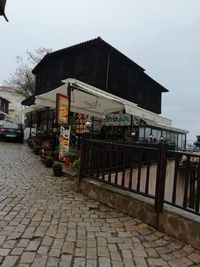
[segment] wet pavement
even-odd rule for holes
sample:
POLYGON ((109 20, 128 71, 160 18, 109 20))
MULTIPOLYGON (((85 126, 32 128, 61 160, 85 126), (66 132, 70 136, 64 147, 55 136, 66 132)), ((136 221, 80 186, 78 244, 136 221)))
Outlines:
POLYGON ((73 181, 64 177, 58 178, 52 177, 52 170, 45 168, 40 161, 40 157, 33 154, 30 148, 25 144, 4 143, 0 142, 0 149, 0 266, 6 267, 13 266, 25 267, 30 266, 43 267, 58 266, 62 267, 75 266, 94 266, 103 267, 112 266, 116 267, 127 266, 200 266, 200 252, 194 249, 189 245, 184 244, 148 226, 140 221, 101 204, 73 191, 73 181))

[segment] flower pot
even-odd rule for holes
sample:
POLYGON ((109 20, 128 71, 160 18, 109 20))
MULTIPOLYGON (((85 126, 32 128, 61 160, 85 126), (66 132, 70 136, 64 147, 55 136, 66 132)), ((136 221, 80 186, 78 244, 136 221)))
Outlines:
POLYGON ((71 158, 64 158, 65 164, 65 165, 69 165, 71 161, 71 158))
POLYGON ((46 160, 45 164, 47 168, 51 168, 53 164, 53 162, 47 161, 46 160))
POLYGON ((59 177, 62 175, 62 169, 53 169, 53 172, 54 176, 59 177))

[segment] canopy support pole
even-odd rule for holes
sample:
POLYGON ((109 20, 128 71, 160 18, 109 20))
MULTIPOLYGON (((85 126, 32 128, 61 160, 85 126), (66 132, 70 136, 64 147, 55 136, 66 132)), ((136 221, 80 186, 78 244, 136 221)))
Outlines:
POLYGON ((31 139, 32 135, 32 110, 31 112, 30 118, 30 122, 29 135, 29 139, 31 139))

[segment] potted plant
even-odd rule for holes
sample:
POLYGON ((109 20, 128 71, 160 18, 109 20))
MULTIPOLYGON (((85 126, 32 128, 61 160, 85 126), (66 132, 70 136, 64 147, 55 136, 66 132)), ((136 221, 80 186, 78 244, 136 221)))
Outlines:
POLYGON ((46 167, 51 168, 53 164, 54 161, 53 156, 48 156, 45 162, 46 167))
POLYGON ((77 155, 73 153, 68 153, 64 155, 64 160, 66 165, 68 165, 74 161, 76 158, 77 160, 77 155))
POLYGON ((62 165, 59 161, 55 161, 57 162, 54 162, 52 167, 53 169, 54 176, 56 176, 60 177, 62 173, 62 165))
POLYGON ((80 158, 75 160, 74 160, 72 164, 71 165, 72 170, 77 173, 80 167, 80 158))
POLYGON ((71 158, 67 155, 69 154, 65 154, 64 157, 64 159, 65 165, 69 165, 71 161, 71 158))
POLYGON ((39 155, 41 148, 39 145, 35 145, 33 148, 33 152, 37 155, 39 155))

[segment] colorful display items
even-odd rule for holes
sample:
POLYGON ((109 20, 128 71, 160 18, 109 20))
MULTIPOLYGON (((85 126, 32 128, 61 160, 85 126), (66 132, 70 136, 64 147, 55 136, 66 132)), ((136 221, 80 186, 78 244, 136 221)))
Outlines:
POLYGON ((69 152, 70 133, 70 126, 65 125, 61 125, 60 128, 59 146, 59 160, 63 161, 64 159, 64 155, 69 152))

